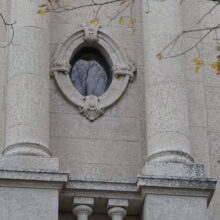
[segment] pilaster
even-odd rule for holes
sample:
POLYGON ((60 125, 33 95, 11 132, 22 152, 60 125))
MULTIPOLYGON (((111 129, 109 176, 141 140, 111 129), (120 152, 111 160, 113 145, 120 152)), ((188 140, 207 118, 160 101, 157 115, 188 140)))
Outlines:
MULTIPOLYGON (((190 144, 188 134, 188 107, 185 81, 182 63, 182 58, 163 59, 159 60, 156 56, 160 51, 182 31, 181 14, 179 1, 167 0, 163 1, 151 0, 147 1, 143 0, 143 10, 144 58, 145 85, 146 107, 146 126, 147 130, 146 134, 147 146, 147 154, 146 163, 151 162, 162 162, 185 163, 189 164, 194 162, 190 154, 190 144), (146 6, 149 5, 150 12, 146 14, 146 6)), ((176 49, 181 49, 181 46, 176 45, 176 49)))
POLYGON ((49 45, 50 32, 49 23, 50 23, 49 14, 41 15, 37 13, 38 6, 45 1, 13 0, 11 2, 10 15, 10 23, 17 22, 13 25, 14 29, 14 34, 13 43, 9 46, 8 67, 7 92, 6 130, 5 148, 2 154, 9 155, 25 155, 50 156, 51 154, 49 148, 49 69, 50 65, 49 50, 50 52, 49 45))
MULTIPOLYGON (((181 3, 176 0, 142 0, 143 16, 144 63, 145 85, 146 109, 146 158, 142 173, 138 180, 138 184, 144 197, 144 203, 142 213, 142 220, 172 220, 177 219, 184 220, 188 219, 199 220, 206 219, 206 210, 211 198, 209 188, 215 187, 210 179, 205 178, 204 167, 201 165, 194 164, 194 160, 191 155, 190 148, 188 120, 188 103, 186 89, 186 84, 184 74, 184 57, 180 57, 164 58, 161 51, 182 32, 181 3), (150 8, 147 14, 147 8, 150 8)), ((175 44, 175 51, 182 51, 182 44, 175 44)))

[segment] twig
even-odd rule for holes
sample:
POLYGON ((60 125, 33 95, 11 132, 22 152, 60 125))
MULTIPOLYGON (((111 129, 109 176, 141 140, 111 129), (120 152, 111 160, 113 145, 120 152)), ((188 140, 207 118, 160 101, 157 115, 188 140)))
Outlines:
POLYGON ((209 31, 201 37, 194 45, 187 49, 181 52, 174 55, 166 56, 163 55, 163 58, 171 58, 178 57, 184 55, 189 52, 195 48, 197 48, 200 43, 212 32, 215 31, 220 28, 220 24, 217 25, 213 27, 209 27, 205 28, 195 29, 183 31, 173 40, 166 46, 163 49, 159 54, 163 54, 170 46, 172 46, 177 43, 178 40, 184 35, 188 33, 198 32, 207 31, 209 31))
POLYGON ((211 14, 211 13, 216 7, 220 5, 220 0, 219 2, 215 4, 212 8, 203 15, 196 24, 199 24, 203 19, 204 21, 204 19, 207 15, 211 14))
POLYGON ((0 16, 5 26, 9 26, 10 27, 12 31, 12 35, 10 41, 4 46, 0 46, 0 48, 5 48, 9 46, 9 45, 13 43, 14 35, 14 24, 17 22, 10 23, 6 22, 6 21, 2 13, 0 13, 0 16))

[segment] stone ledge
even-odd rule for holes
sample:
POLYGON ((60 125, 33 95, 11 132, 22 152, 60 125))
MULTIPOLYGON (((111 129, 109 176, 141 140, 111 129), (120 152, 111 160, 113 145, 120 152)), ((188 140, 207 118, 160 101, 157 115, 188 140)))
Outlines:
POLYGON ((142 175, 138 176, 137 185, 138 190, 144 195, 148 193, 161 194, 183 195, 192 196, 199 196, 206 197, 207 199, 207 204, 209 205, 214 193, 217 180, 212 178, 197 178, 171 177, 163 176, 165 177, 159 176, 145 176, 142 175))
POLYGON ((154 187, 173 188, 192 189, 197 189, 204 190, 202 189, 211 190, 215 190, 215 186, 217 182, 215 179, 211 178, 197 178, 171 177, 163 176, 165 177, 159 176, 161 177, 155 176, 148 176, 140 175, 139 177, 138 175, 137 186, 140 190, 141 187, 154 187))
POLYGON ((0 168, 0 187, 23 188, 30 188, 60 190, 60 210, 64 209, 71 212, 74 197, 83 198, 89 198, 94 199, 94 207, 98 207, 102 206, 106 208, 106 205, 109 199, 127 200, 129 205, 129 214, 136 214, 140 212, 144 199, 146 195, 171 195, 180 197, 185 196, 196 198, 201 197, 207 200, 208 205, 215 190, 216 181, 215 179, 207 178, 183 177, 161 176, 144 176, 142 175, 138 176, 136 182, 130 182, 89 180, 77 180, 69 178, 69 173, 60 171, 41 169, 6 169, 0 168))
POLYGON ((189 190, 187 189, 206 190, 214 190, 217 182, 216 179, 210 178, 187 177, 167 176, 145 175, 139 175, 136 182, 123 182, 115 181, 83 180, 77 180, 70 178, 66 186, 67 189, 82 190, 100 191, 125 192, 135 193, 140 191, 142 187, 154 187, 175 189, 179 188, 189 190))
POLYGON ((62 189, 67 182, 68 180, 69 173, 60 171, 47 170, 39 169, 38 170, 32 169, 26 170, 28 169, 0 169, 0 187, 14 187, 18 188, 20 187, 31 188, 58 189, 62 189))
POLYGON ((96 207, 99 200, 98 205, 105 209, 107 203, 109 199, 126 200, 129 202, 129 214, 134 215, 139 213, 142 208, 145 196, 150 195, 171 195, 180 197, 185 196, 195 198, 201 197, 207 200, 207 204, 209 204, 215 190, 216 180, 209 178, 182 177, 162 176, 147 176, 139 175, 136 182, 128 182, 96 180, 77 180, 70 178, 60 197, 61 198, 60 207, 61 211, 63 209, 66 211, 71 211, 72 207, 72 199, 74 196, 81 197, 87 197, 94 198, 95 203, 93 207, 96 207))
POLYGON ((117 181, 93 180, 81 180, 77 179, 77 180, 70 177, 70 178, 67 184, 66 188, 70 189, 83 190, 102 191, 108 191, 127 192, 135 192, 137 191, 136 182, 131 182, 117 181))

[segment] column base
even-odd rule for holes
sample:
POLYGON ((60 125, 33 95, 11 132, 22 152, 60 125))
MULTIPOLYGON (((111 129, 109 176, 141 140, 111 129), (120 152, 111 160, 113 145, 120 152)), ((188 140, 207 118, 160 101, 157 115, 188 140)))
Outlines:
POLYGON ((25 169, 44 170, 59 170, 59 160, 58 158, 50 157, 30 156, 18 155, 1 155, 0 158, 0 169, 10 169, 10 170, 14 169, 27 170, 25 169))
POLYGON ((194 163, 194 160, 191 155, 185 152, 180 151, 168 150, 166 151, 161 151, 153 154, 149 156, 146 160, 146 162, 168 162, 179 163, 190 164, 194 163))
POLYGON ((162 177, 168 176, 187 177, 202 178, 205 176, 204 165, 196 164, 186 164, 182 163, 162 162, 146 162, 142 170, 142 174, 145 175, 152 176, 150 175, 157 176, 164 176, 162 177))
POLYGON ((49 149, 46 147, 42 145, 36 144, 23 143, 21 144, 17 144, 8 146, 3 150, 3 154, 6 155, 23 155, 40 156, 50 156, 52 155, 49 149))

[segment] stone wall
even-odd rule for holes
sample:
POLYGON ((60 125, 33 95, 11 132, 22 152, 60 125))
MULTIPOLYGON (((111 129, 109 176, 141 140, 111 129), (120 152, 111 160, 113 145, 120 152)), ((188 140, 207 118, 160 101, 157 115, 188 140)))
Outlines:
MULTIPOLYGON (((203 42, 200 47, 200 51, 201 57, 206 65, 205 65, 198 74, 194 70, 195 66, 191 60, 196 57, 198 57, 198 50, 196 49, 185 56, 186 64, 185 72, 188 88, 189 110, 189 116, 190 134, 192 154, 196 162, 200 164, 204 164, 207 176, 219 179, 218 180, 216 191, 209 210, 210 212, 210 219, 217 220, 220 215, 219 209, 220 205, 220 187, 219 182, 220 176, 218 175, 219 171, 220 139, 220 129, 220 110, 219 112, 220 107, 219 103, 220 97, 220 78, 210 66, 216 59, 217 53, 215 50, 216 44, 216 36, 214 32, 207 38, 203 42)), ((195 25, 202 15, 204 15, 208 8, 211 8, 213 4, 211 2, 203 0, 204 1, 189 1, 190 5, 185 4, 183 8, 184 22, 184 29, 191 29, 197 27, 203 28, 208 26, 215 26, 217 21, 219 20, 220 13, 219 8, 211 14, 213 15, 208 16, 197 26, 195 25), (192 8, 195 9, 192 17, 192 8)), ((204 33, 198 33, 188 35, 185 39, 186 45, 189 46, 196 42, 204 33)))
MULTIPOLYGON (((92 123, 79 114, 77 110, 63 96, 57 86, 53 77, 51 77, 50 88, 50 148, 54 156, 60 159, 61 170, 70 170, 72 178, 84 179, 112 180, 134 182, 140 172, 145 158, 145 108, 143 62, 142 26, 141 1, 137 1, 134 7, 134 16, 136 20, 136 31, 133 35, 131 30, 126 23, 121 25, 115 17, 110 24, 104 25, 110 15, 115 12, 114 6, 107 6, 100 15, 100 20, 103 25, 102 30, 111 36, 124 50, 137 67, 137 74, 134 83, 130 84, 124 95, 118 103, 106 111, 105 115, 92 123)), ((208 65, 204 66, 198 74, 194 70, 195 66, 191 60, 199 55, 195 49, 185 56, 185 65, 183 66, 187 83, 189 114, 190 137, 192 154, 196 163, 204 164, 207 175, 216 178, 220 181, 220 85, 220 79, 209 65, 214 61, 217 54, 214 51, 216 37, 214 33, 204 40, 200 48, 201 56, 208 65)), ((58 45, 62 43, 78 29, 79 25, 88 22, 94 15, 93 10, 96 8, 89 8, 57 14, 51 14, 51 58, 58 45)), ((183 24, 184 29, 192 29, 201 16, 211 7, 212 3, 205 0, 190 0, 186 3, 182 4, 183 24)), ((0 149, 4 148, 5 125, 5 105, 7 62, 7 49, 0 48, 0 149)), ((220 187, 219 182, 210 207, 210 220, 218 220, 220 213, 220 187)), ((220 16, 216 12, 206 18, 199 26, 215 25, 220 16)), ((184 39, 185 48, 202 37, 201 33, 187 35, 184 39)), ((0 22, 0 46, 7 41, 7 33, 1 20, 0 22)), ((0 10, 7 18, 9 1, 0 0, 0 10)), ((68 220, 73 219, 73 215, 61 213, 60 220, 68 220)), ((125 218, 129 220, 135 220, 140 218, 135 216, 125 218)), ((123 16, 130 15, 130 10, 123 11, 123 16)), ((94 219, 103 219, 103 216, 93 216, 94 219)))
MULTIPOLYGON (((140 171, 142 166, 142 154, 144 157, 145 135, 144 100, 144 96, 139 94, 144 94, 144 88, 142 56, 142 45, 141 14, 139 13, 141 5, 139 0, 134 7, 134 11, 137 22, 137 29, 134 35, 127 24, 129 22, 125 20, 125 24, 120 25, 117 18, 113 19, 111 24, 104 26, 108 21, 108 17, 116 12, 117 8, 113 6, 107 6, 103 7, 103 11, 100 15, 101 30, 105 32, 115 40, 126 52, 131 61, 137 66, 137 75, 134 82, 130 84, 124 95, 117 104, 113 106, 105 112, 104 116, 92 122, 88 121, 85 117, 79 114, 77 109, 66 101, 60 92, 55 83, 53 78, 51 78, 50 103, 50 144, 53 155, 59 157, 62 169, 67 169, 71 171, 72 176, 78 179, 87 179, 118 180, 135 181, 137 175, 140 171)), ((95 8, 82 9, 72 12, 52 15, 51 22, 51 41, 52 45, 51 50, 52 55, 58 44, 66 40, 72 34, 78 30, 80 25, 88 22, 95 15, 92 12, 95 8)), ((123 16, 129 15, 130 10, 126 10, 123 14, 123 16)))

